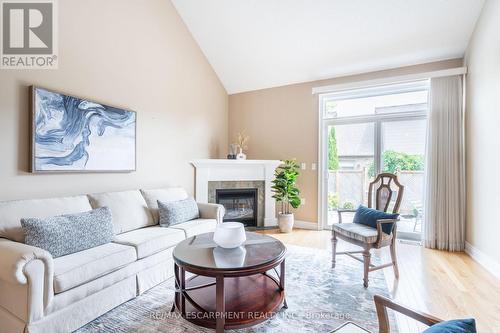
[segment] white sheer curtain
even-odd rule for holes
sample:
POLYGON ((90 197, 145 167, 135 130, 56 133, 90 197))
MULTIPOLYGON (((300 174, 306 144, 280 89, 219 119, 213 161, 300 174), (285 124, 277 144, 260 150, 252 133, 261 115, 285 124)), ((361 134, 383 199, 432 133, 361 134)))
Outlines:
POLYGON ((463 84, 461 76, 450 76, 431 79, 430 102, 430 110, 428 124, 427 145, 426 206, 424 215, 425 219, 423 237, 425 247, 451 251, 463 251, 465 246, 465 174, 464 141, 463 84))

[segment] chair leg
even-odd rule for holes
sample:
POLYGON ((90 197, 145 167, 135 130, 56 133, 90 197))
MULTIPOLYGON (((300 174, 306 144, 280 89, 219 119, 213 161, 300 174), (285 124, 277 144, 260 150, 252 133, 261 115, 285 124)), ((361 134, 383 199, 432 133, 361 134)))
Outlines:
POLYGON ((390 250, 391 258, 393 266, 394 272, 396 279, 399 279, 399 272, 397 260, 396 249, 396 241, 393 241, 390 246, 390 250))
POLYGON ((365 249, 363 253, 364 271, 364 279, 363 277, 364 287, 367 288, 368 286, 369 278, 368 278, 370 266, 371 254, 369 249, 365 249))
POLYGON ((336 264, 336 249, 338 240, 337 239, 336 234, 333 230, 332 235, 332 268, 335 268, 336 264))

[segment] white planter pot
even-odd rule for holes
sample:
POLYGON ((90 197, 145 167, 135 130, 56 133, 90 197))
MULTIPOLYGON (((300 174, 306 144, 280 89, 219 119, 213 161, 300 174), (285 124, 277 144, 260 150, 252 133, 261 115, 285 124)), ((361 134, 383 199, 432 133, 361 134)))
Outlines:
POLYGON ((279 213, 278 216, 278 220, 280 231, 283 233, 288 233, 292 232, 293 228, 294 220, 294 215, 293 213, 289 214, 285 214, 279 213))

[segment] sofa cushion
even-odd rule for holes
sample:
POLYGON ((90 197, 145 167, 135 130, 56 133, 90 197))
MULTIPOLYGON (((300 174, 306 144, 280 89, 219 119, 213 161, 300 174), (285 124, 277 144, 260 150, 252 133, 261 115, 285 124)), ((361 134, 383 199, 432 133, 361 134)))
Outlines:
POLYGON ((93 280, 117 270, 137 260, 136 252, 133 247, 115 243, 109 243, 100 246, 54 259, 54 293, 60 293, 93 280))
POLYGON ((0 237, 19 242, 24 242, 24 233, 21 224, 21 219, 26 217, 39 218, 46 218, 59 215, 79 213, 88 211, 92 208, 86 195, 67 197, 44 199, 24 200, 0 202, 0 237))
POLYGON ((186 238, 194 236, 200 234, 210 232, 214 232, 216 228, 217 224, 217 220, 213 219, 197 219, 179 224, 172 226, 167 229, 175 229, 184 230, 186 238))
POLYGON ((183 200, 178 201, 166 202, 162 202, 158 201, 159 215, 159 220, 160 226, 165 227, 173 226, 182 223, 187 222, 191 220, 198 219, 200 215, 197 203, 193 198, 188 198, 183 200))
POLYGON ((174 187, 170 188, 166 188, 146 190, 140 190, 151 212, 157 225, 159 222, 158 201, 165 202, 177 201, 186 199, 188 196, 187 192, 181 187, 174 187))
POLYGON ((148 226, 154 225, 155 223, 144 199, 139 190, 134 190, 132 191, 114 192, 88 195, 90 202, 93 208, 108 207, 111 209, 115 234, 119 234, 125 232, 148 226))
POLYGON ((181 241, 185 239, 185 234, 182 230, 169 228, 163 228, 158 226, 154 226, 136 230, 121 234, 116 236, 114 242, 125 245, 132 246, 136 249, 138 259, 144 258, 161 251, 177 245, 181 241))
POLYGON ((21 223, 25 233, 25 240, 26 244, 47 250, 54 258, 84 250, 108 243, 112 241, 114 236, 111 212, 109 208, 105 207, 82 213, 62 215, 43 219, 37 218, 22 218, 21 223))
MULTIPOLYGON (((332 225, 334 231, 344 236, 369 244, 376 243, 378 236, 377 229, 372 228, 372 227, 361 224, 355 223, 338 223, 332 225)), ((384 239, 389 239, 393 236, 383 233, 384 239)))

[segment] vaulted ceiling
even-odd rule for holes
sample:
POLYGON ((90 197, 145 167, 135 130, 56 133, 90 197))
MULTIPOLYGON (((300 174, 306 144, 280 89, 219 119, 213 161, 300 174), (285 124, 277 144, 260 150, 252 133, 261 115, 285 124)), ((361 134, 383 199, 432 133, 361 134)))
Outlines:
POLYGON ((172 0, 181 16, 227 90, 229 94, 313 80, 453 58, 462 57, 482 8, 484 0, 172 0))

